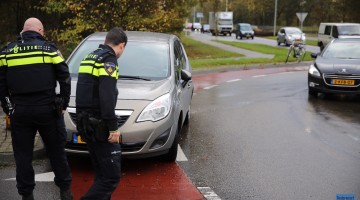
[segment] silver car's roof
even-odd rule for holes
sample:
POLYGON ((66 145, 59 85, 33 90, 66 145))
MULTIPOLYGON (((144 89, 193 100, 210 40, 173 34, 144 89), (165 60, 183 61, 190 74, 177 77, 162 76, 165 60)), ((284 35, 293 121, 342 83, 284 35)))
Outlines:
MULTIPOLYGON (((128 41, 140 41, 149 42, 159 42, 168 43, 170 39, 177 37, 174 35, 162 33, 149 32, 141 31, 125 31, 126 34, 128 38, 128 41)), ((104 40, 107 33, 108 32, 97 32, 92 34, 86 39, 89 40, 104 40)))

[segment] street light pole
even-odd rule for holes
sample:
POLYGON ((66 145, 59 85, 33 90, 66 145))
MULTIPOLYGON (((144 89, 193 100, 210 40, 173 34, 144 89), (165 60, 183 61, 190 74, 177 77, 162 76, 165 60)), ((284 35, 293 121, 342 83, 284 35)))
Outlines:
POLYGON ((228 10, 228 0, 226 0, 226 13, 228 10))
POLYGON ((275 4, 274 19, 274 25, 273 36, 277 35, 275 34, 276 32, 276 27, 277 13, 277 0, 275 0, 275 4))

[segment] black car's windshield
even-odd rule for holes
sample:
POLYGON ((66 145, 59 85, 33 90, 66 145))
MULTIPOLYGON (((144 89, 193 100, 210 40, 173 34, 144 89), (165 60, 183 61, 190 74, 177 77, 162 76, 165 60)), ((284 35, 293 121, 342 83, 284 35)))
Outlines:
POLYGON ((250 25, 241 25, 240 28, 241 31, 252 31, 252 29, 250 25))
MULTIPOLYGON (((153 80, 158 80, 163 79, 169 76, 170 72, 169 71, 169 46, 163 43, 145 42, 141 42, 129 41, 122 55, 118 60, 119 68, 119 79, 125 76, 127 80, 130 77, 135 77, 148 79, 153 80)), ((69 70, 71 74, 77 74, 80 64, 81 60, 89 53, 96 49, 104 41, 87 41, 81 45, 73 55, 69 58, 68 62, 69 70)))
POLYGON ((335 58, 354 59, 360 59, 360 42, 336 42, 329 44, 329 45, 325 50, 323 53, 323 57, 326 58, 335 58))

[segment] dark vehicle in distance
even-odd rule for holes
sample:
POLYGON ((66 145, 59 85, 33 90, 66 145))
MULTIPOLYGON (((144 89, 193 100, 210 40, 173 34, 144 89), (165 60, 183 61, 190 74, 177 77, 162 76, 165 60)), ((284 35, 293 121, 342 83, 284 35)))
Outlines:
POLYGON ((344 38, 340 39, 335 39, 330 42, 320 54, 311 53, 311 56, 316 59, 313 64, 309 67, 308 76, 308 91, 310 96, 317 96, 319 92, 325 94, 335 93, 342 94, 360 94, 360 87, 359 89, 360 81, 360 38, 344 38))
POLYGON ((254 39, 254 31, 251 26, 250 24, 246 23, 238 23, 236 26, 235 35, 236 33, 236 39, 241 38, 239 39, 245 38, 250 39, 248 38, 254 39))

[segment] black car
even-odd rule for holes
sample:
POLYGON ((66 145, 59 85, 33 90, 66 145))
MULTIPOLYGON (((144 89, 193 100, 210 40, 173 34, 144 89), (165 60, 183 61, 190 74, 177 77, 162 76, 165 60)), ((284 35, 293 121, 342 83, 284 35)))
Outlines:
POLYGON ((236 25, 236 29, 235 31, 236 35, 236 39, 239 38, 241 39, 244 38, 250 39, 248 38, 254 39, 254 30, 253 30, 251 25, 247 23, 239 23, 236 25))
POLYGON ((360 94, 360 38, 346 38, 341 39, 336 39, 331 41, 320 54, 311 53, 311 56, 317 60, 309 67, 308 76, 308 83, 309 95, 316 96, 320 92, 324 94, 336 93, 343 94, 360 94))

